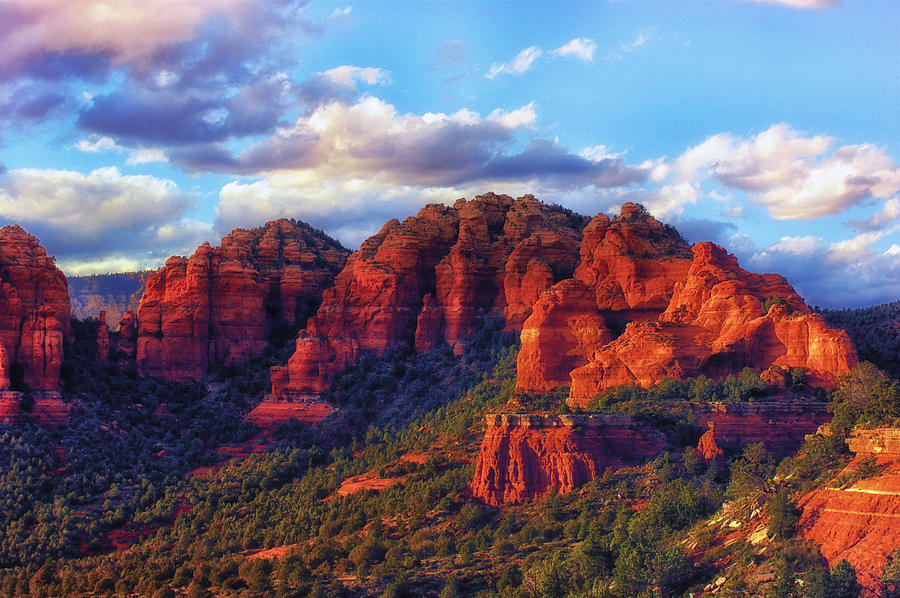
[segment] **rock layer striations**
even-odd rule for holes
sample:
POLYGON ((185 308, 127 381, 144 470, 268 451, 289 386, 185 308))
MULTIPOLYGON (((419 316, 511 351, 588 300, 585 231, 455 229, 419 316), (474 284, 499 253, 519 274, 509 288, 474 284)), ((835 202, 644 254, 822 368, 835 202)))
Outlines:
POLYGON ((516 503, 554 493, 565 493, 601 476, 605 470, 642 462, 657 454, 665 443, 660 435, 638 425, 630 418, 622 416, 552 416, 507 414, 486 416, 488 425, 476 463, 475 475, 470 487, 473 496, 493 505, 516 503))

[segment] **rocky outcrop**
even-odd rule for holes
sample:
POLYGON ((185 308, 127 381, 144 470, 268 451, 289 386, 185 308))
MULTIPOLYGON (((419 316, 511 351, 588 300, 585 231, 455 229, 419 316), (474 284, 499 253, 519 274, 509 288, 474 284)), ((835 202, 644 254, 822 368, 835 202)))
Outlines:
POLYGON ((573 275, 584 219, 565 210, 542 204, 529 195, 515 200, 508 196, 487 194, 470 201, 459 200, 451 207, 429 204, 416 215, 401 222, 392 220, 350 257, 344 270, 335 278, 334 287, 324 293, 321 307, 296 340, 296 350, 286 366, 272 368, 273 398, 325 392, 333 376, 367 351, 381 356, 389 347, 412 346, 423 352, 441 341, 454 345, 476 329, 486 315, 497 312, 505 316, 508 325, 517 329, 530 313, 532 300, 555 282, 573 275))
POLYGON ((110 346, 109 330, 106 319, 106 311, 101 311, 96 321, 96 350, 98 359, 104 361, 109 358, 110 346))
POLYGON ((708 428, 699 441, 697 451, 707 460, 719 460, 727 453, 733 455, 739 452, 746 444, 763 443, 767 451, 776 455, 785 455, 793 453, 801 446, 807 435, 814 434, 822 424, 831 420, 826 403, 807 401, 782 401, 738 402, 691 405, 690 409, 698 424, 708 428))
POLYGON ((221 246, 214 248, 205 242, 190 258, 171 257, 164 267, 149 277, 137 313, 136 361, 141 375, 156 375, 176 380, 200 379, 213 367, 241 364, 261 354, 271 333, 283 327, 294 328, 302 325, 317 303, 323 288, 329 285, 334 275, 344 264, 347 253, 337 242, 301 223, 282 219, 253 230, 237 229, 222 239, 221 246))
POLYGON ((116 330, 118 337, 116 344, 116 350, 126 358, 134 358, 136 354, 137 334, 137 322, 133 311, 126 311, 123 315, 118 324, 116 330))
POLYGON ((693 247, 694 258, 685 279, 675 284, 668 306, 657 320, 630 322, 620 337, 603 347, 598 347, 588 363, 572 372, 571 400, 582 406, 603 389, 625 384, 650 385, 666 376, 678 378, 703 374, 718 378, 750 366, 758 372, 774 366, 784 369, 803 367, 808 382, 831 387, 839 375, 849 372, 857 363, 856 353, 846 333, 828 327, 820 316, 812 314, 784 278, 774 274, 758 275, 739 268, 735 257, 713 243, 699 243, 693 247))
POLYGON ((802 497, 798 504, 802 511, 798 527, 802 535, 819 545, 822 554, 832 566, 844 558, 855 568, 859 580, 870 596, 880 596, 882 570, 889 555, 900 545, 900 428, 881 428, 855 431, 848 441, 849 449, 857 454, 838 479, 850 480, 859 477, 858 470, 863 461, 874 458, 875 473, 835 487, 822 487, 802 497))
POLYGON ((62 360, 64 335, 69 334, 70 310, 66 278, 34 237, 28 234, 18 225, 0 228, 0 341, 5 351, 8 366, 0 377, 3 388, 49 390, 57 389, 62 360))
POLYGON ((684 280, 691 265, 691 250, 675 228, 655 220, 641 205, 626 202, 622 207, 619 216, 611 221, 607 215, 597 214, 584 230, 580 261, 574 276, 595 291, 599 309, 631 313, 630 318, 649 317, 662 313, 669 304, 676 283, 684 280))
POLYGON ((550 416, 510 415, 487 415, 488 425, 476 463, 476 471, 470 487, 473 496, 493 505, 516 503, 554 493, 566 493, 602 475, 605 470, 628 464, 641 463, 659 452, 665 443, 658 433, 639 427, 631 418, 620 416, 550 416))
POLYGON ((62 400, 60 393, 53 391, 34 391, 27 397, 27 411, 23 410, 22 406, 25 393, 20 391, 0 391, 0 424, 15 425, 27 419, 32 419, 42 425, 55 427, 68 422, 70 415, 70 405, 62 400))
POLYGON ((521 391, 542 392, 562 386, 571 386, 570 371, 587 364, 595 349, 608 343, 612 337, 597 307, 595 293, 582 282, 576 279, 567 279, 555 285, 542 295, 535 305, 529 318, 525 321, 521 335, 521 345, 517 360, 517 389, 521 391))

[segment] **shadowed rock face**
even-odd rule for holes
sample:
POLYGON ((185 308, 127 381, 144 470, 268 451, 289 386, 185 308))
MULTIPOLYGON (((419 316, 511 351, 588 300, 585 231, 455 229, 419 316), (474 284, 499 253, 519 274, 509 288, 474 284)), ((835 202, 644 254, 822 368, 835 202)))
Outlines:
POLYGON ((696 405, 691 407, 698 424, 708 428, 699 441, 697 448, 699 454, 707 461, 717 460, 722 461, 726 453, 734 455, 749 443, 763 443, 767 451, 775 455, 788 455, 799 449, 808 434, 814 434, 821 425, 831 420, 826 403, 762 401, 753 403, 745 402, 696 405))
POLYGON ((606 469, 619 467, 626 463, 639 463, 657 454, 664 444, 661 436, 639 426, 630 418, 619 416, 577 416, 487 415, 488 425, 476 463, 476 471, 470 487, 473 496, 493 505, 516 503, 554 493, 565 493, 602 475, 606 469))
POLYGON ((62 360, 64 335, 69 334, 70 318, 70 306, 65 277, 33 236, 29 235, 19 226, 7 226, 0 229, 0 339, 5 355, 0 355, 0 388, 29 388, 39 390, 53 390, 57 388, 62 360))
POLYGON ((136 360, 141 375, 157 375, 176 380, 200 379, 213 366, 241 364, 259 355, 267 344, 267 335, 276 327, 301 325, 316 305, 323 289, 331 283, 334 275, 343 266, 348 252, 335 242, 304 225, 282 219, 253 230, 237 229, 223 239, 216 249, 205 243, 189 258, 171 257, 164 267, 149 277, 137 312, 136 360))
POLYGON ((505 317, 508 328, 519 330, 540 293, 561 279, 571 276, 576 267, 584 219, 526 196, 515 200, 509 196, 486 194, 470 201, 460 200, 451 207, 431 204, 403 222, 392 220, 350 257, 344 270, 335 278, 334 288, 325 291, 320 309, 297 340, 296 349, 287 366, 273 369, 273 397, 324 392, 337 372, 355 361, 363 351, 381 355, 391 346, 413 346, 419 351, 426 351, 442 341, 454 345, 476 329, 486 315, 497 312, 505 317))
POLYGON ((893 550, 900 546, 900 428, 880 428, 856 431, 848 441, 849 449, 857 454, 841 475, 852 474, 864 459, 873 457, 880 470, 877 474, 838 488, 822 487, 802 497, 798 503, 802 513, 798 526, 801 534, 819 545, 822 554, 832 566, 844 558, 852 565, 869 596, 880 596, 880 579, 886 560, 893 550))

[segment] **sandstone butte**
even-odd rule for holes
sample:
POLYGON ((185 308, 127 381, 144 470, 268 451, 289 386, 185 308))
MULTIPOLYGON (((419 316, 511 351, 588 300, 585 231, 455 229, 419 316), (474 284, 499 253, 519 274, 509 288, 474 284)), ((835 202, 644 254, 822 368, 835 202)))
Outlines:
POLYGON ((520 502, 554 493, 566 493, 600 476, 606 469, 644 462, 662 450, 664 441, 661 435, 637 424, 629 417, 597 415, 587 416, 547 416, 523 414, 487 415, 487 428, 476 462, 476 470, 470 489, 473 496, 491 505, 520 502))
POLYGON ((855 568, 859 580, 869 596, 880 596, 880 582, 884 566, 891 552, 900 547, 900 428, 878 428, 874 429, 857 429, 848 441, 850 450, 857 454, 840 476, 851 476, 865 459, 874 457, 879 473, 839 487, 822 487, 802 497, 797 504, 803 510, 798 525, 801 534, 819 545, 822 554, 832 566, 844 558, 855 568))
POLYGON ((295 351, 286 366, 272 368, 272 397, 314 394, 326 391, 333 376, 367 351, 381 356, 389 347, 408 346, 424 352, 442 341, 454 345, 475 330, 485 315, 498 312, 505 316, 507 328, 518 331, 541 293, 558 281, 571 277, 577 265, 584 218, 562 209, 546 205, 527 195, 516 200, 506 195, 485 194, 470 201, 460 199, 451 207, 437 204, 424 207, 415 217, 387 222, 379 232, 365 241, 323 296, 321 307, 298 337, 295 351))
MULTIPOLYGON (((302 223, 280 219, 253 230, 237 229, 222 239, 220 246, 214 248, 204 242, 190 258, 170 257, 164 267, 149 276, 137 311, 136 360, 140 375, 155 375, 181 381, 202 378, 212 367, 241 364, 261 354, 267 343, 268 334, 278 327, 298 328, 316 307, 323 288, 330 284, 334 276, 343 266, 348 252, 335 241, 302 223)), ((121 348, 128 352, 128 313, 120 323, 123 339, 121 348)))
POLYGON ((856 353, 845 332, 828 328, 820 317, 812 313, 781 275, 751 273, 739 267, 736 258, 711 242, 688 246, 675 229, 654 219, 642 206, 626 203, 614 220, 600 213, 582 227, 584 219, 526 196, 515 200, 507 196, 488 194, 452 206, 430 205, 402 223, 392 219, 354 253, 323 297, 320 309, 298 336, 295 351, 287 365, 272 368, 272 396, 314 395, 326 391, 334 375, 367 351, 381 356, 391 346, 409 346, 424 352, 441 341, 455 345, 476 327, 485 314, 502 313, 508 330, 521 330, 517 391, 540 392, 569 385, 571 403, 583 406, 603 389, 624 384, 650 385, 665 376, 684 377, 703 373, 717 378, 746 367, 775 372, 801 366, 810 382, 827 386, 857 363, 856 353))
POLYGON ((803 367, 809 382, 830 387, 838 376, 849 371, 858 361, 855 350, 846 332, 829 328, 819 315, 814 315, 783 277, 775 274, 758 275, 740 268, 735 257, 708 241, 689 248, 674 230, 657 222, 642 207, 626 203, 619 217, 612 221, 600 214, 584 230, 580 262, 573 280, 562 281, 540 297, 523 326, 519 356, 517 391, 542 392, 561 386, 570 386, 570 404, 584 407, 603 389, 629 384, 647 387, 667 376, 675 378, 704 374, 717 378, 750 367, 778 380, 788 368, 803 367), (625 330, 615 339, 603 333, 602 322, 625 330))
POLYGON ((34 237, 28 234, 18 225, 0 228, 0 390, 28 388, 43 391, 55 390, 58 384, 63 354, 64 336, 70 332, 70 308, 66 278, 34 237))

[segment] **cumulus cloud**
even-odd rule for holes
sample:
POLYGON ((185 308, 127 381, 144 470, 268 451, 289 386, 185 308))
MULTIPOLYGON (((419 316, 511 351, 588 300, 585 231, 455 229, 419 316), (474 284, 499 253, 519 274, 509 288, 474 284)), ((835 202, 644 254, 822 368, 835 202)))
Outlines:
POLYGON ((242 16, 254 4, 248 0, 221 0, 214 2, 187 2, 183 0, 158 0, 151 2, 140 0, 119 0, 112 2, 97 0, 8 0, 0 4, 0 52, 4 57, 4 73, 10 77, 25 72, 42 76, 53 75, 54 65, 67 60, 70 68, 77 59, 89 58, 83 68, 97 67, 104 68, 107 64, 147 63, 152 61, 158 48, 190 40, 199 25, 216 13, 231 13, 242 16))
POLYGON ((867 220, 862 221, 854 220, 848 221, 848 224, 857 231, 871 231, 881 229, 900 218, 900 199, 894 197, 885 201, 880 211, 867 220))
MULTIPOLYGON (((16 0, 0 3, 0 52, 4 57, 4 68, 0 70, 0 84, 15 91, 6 102, 0 88, 0 112, 4 121, 40 121, 61 104, 78 113, 78 125, 87 132, 114 139, 118 145, 137 148, 216 142, 266 134, 281 124, 281 116, 301 102, 304 89, 286 76, 298 63, 297 45, 307 35, 320 31, 323 24, 309 20, 302 11, 306 0, 284 0, 262 3, 251 0, 224 0, 193 2, 177 0, 107 2, 98 0, 16 0)), ((339 81, 332 84, 341 88, 341 77, 369 79, 381 75, 375 71, 338 71, 328 74, 339 81)))
POLYGON ((489 79, 493 79, 500 74, 520 75, 530 70, 535 61, 543 55, 543 50, 535 45, 521 50, 510 62, 502 63, 494 63, 485 75, 489 79))
POLYGON ((531 103, 511 111, 495 110, 484 116, 467 109, 451 113, 400 114, 392 104, 368 95, 352 105, 336 102, 321 106, 308 115, 300 117, 293 126, 281 128, 272 136, 234 156, 221 146, 192 147, 169 155, 189 171, 222 171, 246 174, 284 172, 302 173, 306 179, 325 180, 374 177, 401 186, 411 185, 451 187, 469 183, 533 179, 555 182, 562 187, 578 184, 605 187, 637 183, 646 178, 646 170, 626 164, 620 157, 610 157, 594 160, 572 153, 555 142, 533 138, 522 151, 511 151, 516 143, 516 134, 534 127, 537 117, 535 105, 531 103))
POLYGON ((766 207, 771 217, 780 220, 804 220, 840 213, 870 198, 886 199, 900 191, 900 169, 883 149, 870 144, 845 145, 831 151, 835 140, 826 136, 805 136, 784 124, 777 124, 747 140, 726 133, 711 136, 700 144, 685 151, 671 166, 673 180, 682 182, 698 181, 710 175, 724 186, 749 192, 752 202, 766 207))
POLYGON ((896 231, 897 227, 892 230, 863 234, 847 239, 830 243, 817 236, 785 237, 766 247, 758 248, 744 236, 733 236, 727 244, 738 256, 744 266, 756 271, 775 272, 785 275, 808 304, 829 307, 855 307, 869 305, 900 296, 900 251, 880 251, 873 245, 879 240, 896 231))
POLYGON ((578 37, 571 40, 551 53, 555 55, 577 58, 586 62, 592 62, 597 46, 596 42, 590 39, 578 37))
POLYGON ((383 69, 371 67, 362 67, 351 65, 344 65, 327 70, 319 74, 329 81, 341 86, 355 89, 357 83, 362 82, 368 85, 376 85, 385 84, 390 82, 390 77, 389 72, 383 69))
POLYGON ((99 263, 113 255, 147 264, 158 262, 174 251, 183 251, 210 235, 210 225, 189 220, 185 216, 195 199, 180 192, 174 182, 145 175, 135 176, 123 175, 115 168, 102 168, 86 174, 62 170, 16 169, 7 173, 0 187, 0 218, 9 223, 18 223, 35 235, 63 262, 70 264, 85 261, 99 263))
POLYGON ((123 153, 127 154, 126 164, 131 165, 136 165, 157 162, 164 162, 168 160, 163 149, 155 148, 130 148, 124 147, 116 143, 112 138, 96 135, 92 135, 84 138, 75 143, 75 148, 86 153, 123 153))

